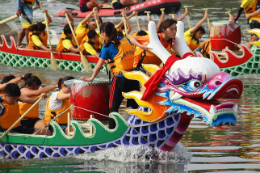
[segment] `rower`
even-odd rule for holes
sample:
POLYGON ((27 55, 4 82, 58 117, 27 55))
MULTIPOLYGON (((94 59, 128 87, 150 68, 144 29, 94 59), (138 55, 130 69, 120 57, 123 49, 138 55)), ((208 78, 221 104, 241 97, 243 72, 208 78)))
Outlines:
POLYGON ((104 4, 97 2, 99 1, 93 0, 79 0, 79 3, 80 11, 83 12, 91 11, 94 7, 99 7, 100 9, 103 5, 104 4))
POLYGON ((99 36, 96 32, 95 30, 91 30, 87 33, 89 34, 83 39, 81 44, 80 47, 83 53, 84 54, 89 55, 93 55, 97 57, 99 57, 99 54, 101 50, 101 45, 99 40, 99 36))
POLYGON ((204 17, 192 28, 188 30, 184 33, 185 40, 188 46, 191 50, 192 51, 193 51, 197 48, 199 47, 200 43, 199 39, 201 39, 202 35, 205 34, 205 29, 201 26, 203 22, 207 19, 208 15, 208 13, 209 12, 205 11, 204 17))

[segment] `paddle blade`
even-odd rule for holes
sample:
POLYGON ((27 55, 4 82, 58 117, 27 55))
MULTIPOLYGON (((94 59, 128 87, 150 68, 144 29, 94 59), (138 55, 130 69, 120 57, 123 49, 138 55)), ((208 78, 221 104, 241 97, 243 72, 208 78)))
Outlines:
POLYGON ((51 54, 51 59, 50 57, 51 64, 51 68, 55 71, 57 71, 58 70, 55 58, 54 57, 52 51, 51 54))
POLYGON ((81 55, 81 61, 84 68, 84 71, 87 72, 91 72, 91 69, 89 64, 86 58, 82 53, 81 55))

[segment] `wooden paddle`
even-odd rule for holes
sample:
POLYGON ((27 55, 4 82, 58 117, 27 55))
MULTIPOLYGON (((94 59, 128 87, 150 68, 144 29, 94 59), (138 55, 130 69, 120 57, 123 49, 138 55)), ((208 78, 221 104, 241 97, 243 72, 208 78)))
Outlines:
MULTIPOLYGON (((189 15, 188 13, 187 17, 189 28, 190 29, 191 29, 190 18, 189 20, 189 15)), ((189 9, 188 8, 188 6, 184 6, 185 10, 189 9)))
MULTIPOLYGON (((125 17, 123 17, 124 25, 126 37, 128 37, 128 32, 127 25, 125 17)), ((122 17, 124 12, 125 14, 125 10, 121 10, 121 11, 122 17)))
MULTIPOLYGON (((249 40, 241 28, 241 31, 244 37, 246 38, 247 42, 249 42, 249 40)), ((231 14, 230 12, 232 11, 226 11, 225 13, 229 15, 230 18, 231 14)))
MULTIPOLYGON (((0 24, 3 24, 10 21, 15 19, 19 17, 20 16, 14 15, 12 16, 11 16, 7 18, 0 21, 0 24)), ((37 6, 32 9, 35 10, 39 8, 39 6, 37 6)))
POLYGON ((138 13, 137 11, 135 15, 136 16, 136 20, 138 28, 138 31, 142 30, 140 28, 139 20, 138 19, 138 15, 137 17, 138 13))
MULTIPOLYGON (((81 57, 81 61, 83 65, 85 72, 91 72, 91 69, 89 64, 86 58, 83 54, 81 50, 80 53, 81 57)), ((67 20, 73 36, 77 45, 78 48, 80 48, 78 41, 76 37, 73 29, 69 19, 67 13, 65 13, 65 16, 67 20)))
MULTIPOLYGON (((47 16, 47 13, 44 13, 45 20, 46 24, 47 35, 48 37, 49 45, 51 52, 50 63, 51 61, 51 68, 55 71, 57 71, 58 68, 57 67, 56 61, 53 55, 51 41, 49 33, 49 24, 47 16)), ((39 2, 39 6, 41 10, 43 10, 41 2, 39 2)))
MULTIPOLYGON (((210 26, 209 17, 207 17, 207 21, 209 30, 210 30, 210 26)), ((206 12, 208 12, 208 9, 202 9, 206 12)))
POLYGON ((9 129, 5 131, 3 135, 0 137, 0 142, 2 140, 4 136, 5 136, 19 123, 32 109, 41 101, 43 97, 41 96, 27 111, 12 125, 9 129))
POLYGON ((103 38, 100 33, 100 27, 99 22, 97 17, 99 17, 97 15, 98 13, 99 12, 93 9, 93 14, 94 12, 95 17, 94 17, 97 25, 98 31, 100 35, 102 45, 103 44, 104 44, 103 38))

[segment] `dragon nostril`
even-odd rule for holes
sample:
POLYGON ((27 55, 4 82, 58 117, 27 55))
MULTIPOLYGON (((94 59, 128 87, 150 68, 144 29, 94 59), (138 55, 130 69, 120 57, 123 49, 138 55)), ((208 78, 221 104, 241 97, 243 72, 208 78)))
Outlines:
POLYGON ((220 81, 216 81, 215 84, 217 85, 221 85, 223 83, 220 81))

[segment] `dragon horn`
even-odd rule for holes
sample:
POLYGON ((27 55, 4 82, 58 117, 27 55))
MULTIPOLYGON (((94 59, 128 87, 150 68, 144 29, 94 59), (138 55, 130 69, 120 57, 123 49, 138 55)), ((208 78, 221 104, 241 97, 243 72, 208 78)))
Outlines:
POLYGON ((184 26, 183 22, 179 21, 177 23, 177 31, 175 39, 176 41, 174 46, 174 50, 181 56, 179 57, 183 57, 183 55, 189 52, 191 52, 188 46, 187 45, 187 44, 184 37, 184 26))
POLYGON ((149 48, 153 48, 150 51, 153 53, 162 60, 163 63, 167 62, 166 61, 171 55, 163 46, 158 38, 156 27, 156 25, 154 21, 150 21, 148 25, 149 35, 150 43, 148 45, 149 48))

